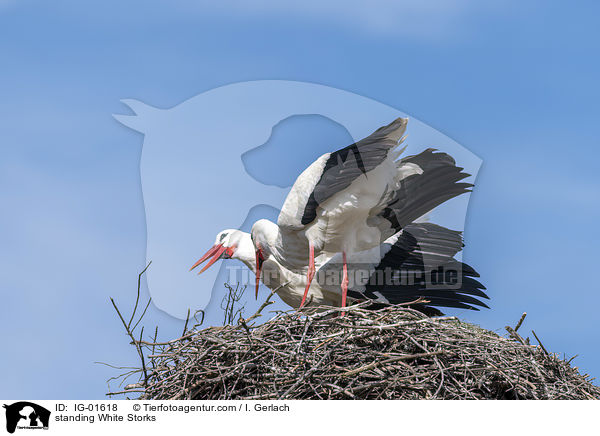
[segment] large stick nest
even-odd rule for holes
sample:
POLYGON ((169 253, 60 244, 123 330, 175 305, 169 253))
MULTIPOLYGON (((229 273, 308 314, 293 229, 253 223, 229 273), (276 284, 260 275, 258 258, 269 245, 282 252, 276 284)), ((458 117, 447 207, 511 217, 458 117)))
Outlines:
POLYGON ((337 316, 340 309, 335 308, 311 314, 281 313, 263 324, 254 324, 258 314, 246 320, 240 319, 238 324, 187 331, 182 337, 166 343, 136 341, 136 347, 144 348, 147 352, 140 383, 127 386, 126 392, 141 392, 142 399, 458 399, 600 399, 600 388, 592 384, 589 375, 582 375, 568 362, 548 353, 542 345, 534 346, 508 326, 510 337, 506 338, 451 317, 431 318, 406 307, 395 306, 373 311, 358 305, 348 309, 344 317, 337 316))

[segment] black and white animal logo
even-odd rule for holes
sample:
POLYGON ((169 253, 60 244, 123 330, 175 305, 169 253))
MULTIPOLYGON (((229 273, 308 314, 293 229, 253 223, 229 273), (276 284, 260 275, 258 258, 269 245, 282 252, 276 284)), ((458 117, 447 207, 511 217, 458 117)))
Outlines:
POLYGON ((9 433, 14 433, 17 428, 22 429, 47 429, 49 425, 49 421, 51 412, 45 408, 34 403, 22 401, 7 405, 2 405, 6 410, 6 428, 9 433))

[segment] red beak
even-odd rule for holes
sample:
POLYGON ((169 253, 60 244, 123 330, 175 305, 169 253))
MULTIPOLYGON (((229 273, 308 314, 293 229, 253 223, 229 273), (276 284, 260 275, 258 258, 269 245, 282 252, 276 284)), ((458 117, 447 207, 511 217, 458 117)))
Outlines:
POLYGON ((260 277, 263 261, 264 263, 264 257, 261 249, 259 247, 256 251, 256 284, 255 297, 256 299, 258 297, 258 293, 260 281, 260 277))
POLYGON ((190 271, 192 270, 208 259, 209 257, 213 256, 211 260, 202 268, 198 274, 200 274, 210 267, 210 266, 216 262, 227 249, 227 247, 225 247, 221 244, 216 244, 207 251, 190 269, 190 271))

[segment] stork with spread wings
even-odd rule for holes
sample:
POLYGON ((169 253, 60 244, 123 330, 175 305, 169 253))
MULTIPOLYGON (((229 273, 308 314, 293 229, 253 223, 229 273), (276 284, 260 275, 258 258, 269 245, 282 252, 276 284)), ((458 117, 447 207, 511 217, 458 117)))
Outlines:
MULTIPOLYGON (((408 259, 422 258, 426 251, 421 244, 427 245, 428 254, 443 256, 448 244, 440 243, 450 237, 453 231, 436 226, 435 232, 429 224, 415 227, 415 221, 445 201, 469 191, 473 185, 462 181, 469 176, 448 154, 429 148, 416 155, 400 158, 405 148, 400 148, 409 119, 399 118, 365 138, 337 151, 325 154, 316 160, 298 177, 284 203, 276 224, 267 220, 259 220, 254 224, 250 235, 234 230, 221 232, 216 243, 192 268, 212 257, 205 269, 221 257, 238 257, 250 265, 256 274, 256 293, 263 270, 278 279, 270 280, 270 287, 278 286, 283 299, 300 309, 306 302, 309 291, 313 290, 312 300, 345 307, 349 293, 349 272, 368 264, 373 272, 385 265, 398 271, 406 270, 408 259), (335 265, 342 269, 339 290, 313 282, 317 264, 321 270, 330 270, 335 265), (410 235, 419 229, 419 235, 436 233, 439 239, 435 244, 427 235, 422 242, 410 235), (416 240, 416 244, 405 244, 409 236, 416 240)), ((410 297, 425 296, 439 305, 474 308, 469 304, 486 306, 471 295, 487 298, 480 283, 472 278, 478 276, 473 269, 452 259, 458 249, 445 261, 458 263, 467 284, 458 292, 447 289, 426 290, 424 284, 411 289, 386 285, 377 290, 361 285, 350 289, 350 298, 369 298, 389 303, 410 297)), ((423 271, 428 268, 422 261, 419 267, 423 271)))

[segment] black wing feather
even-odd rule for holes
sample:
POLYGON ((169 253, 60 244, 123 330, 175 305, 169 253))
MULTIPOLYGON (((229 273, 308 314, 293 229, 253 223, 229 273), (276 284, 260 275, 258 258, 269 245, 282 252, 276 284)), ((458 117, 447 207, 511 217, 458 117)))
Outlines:
POLYGON ((413 305, 415 308, 429 315, 438 315, 442 313, 434 306, 476 310, 480 307, 489 307, 478 298, 489 299, 482 284, 474 278, 480 275, 470 266, 458 261, 453 257, 463 248, 462 233, 429 223, 414 223, 406 226, 395 243, 380 261, 364 290, 360 292, 349 290, 348 295, 353 298, 379 300, 383 297, 391 304, 407 303, 422 298, 427 299, 427 303, 413 305), (411 282, 379 283, 380 278, 386 275, 381 273, 389 269, 398 278, 417 273, 418 279, 411 282), (427 279, 440 268, 444 271, 456 271, 456 280, 444 274, 436 276, 436 282, 427 279))
POLYGON ((400 186, 394 193, 392 198, 387 204, 376 216, 386 219, 390 224, 389 235, 395 234, 406 226, 444 202, 464 193, 469 192, 473 185, 469 183, 458 183, 471 175, 463 172, 463 168, 457 167, 453 158, 447 154, 430 148, 415 156, 410 156, 400 160, 400 164, 411 163, 416 164, 422 169, 422 173, 408 176, 400 182, 400 186))
POLYGON ((390 137, 390 133, 398 129, 401 125, 406 123, 406 119, 398 118, 388 125, 380 128, 368 137, 330 154, 321 176, 309 198, 305 206, 301 220, 302 226, 310 223, 316 218, 318 206, 335 194, 347 188, 355 179, 379 166, 388 156, 389 152, 398 145, 398 141, 390 137))

